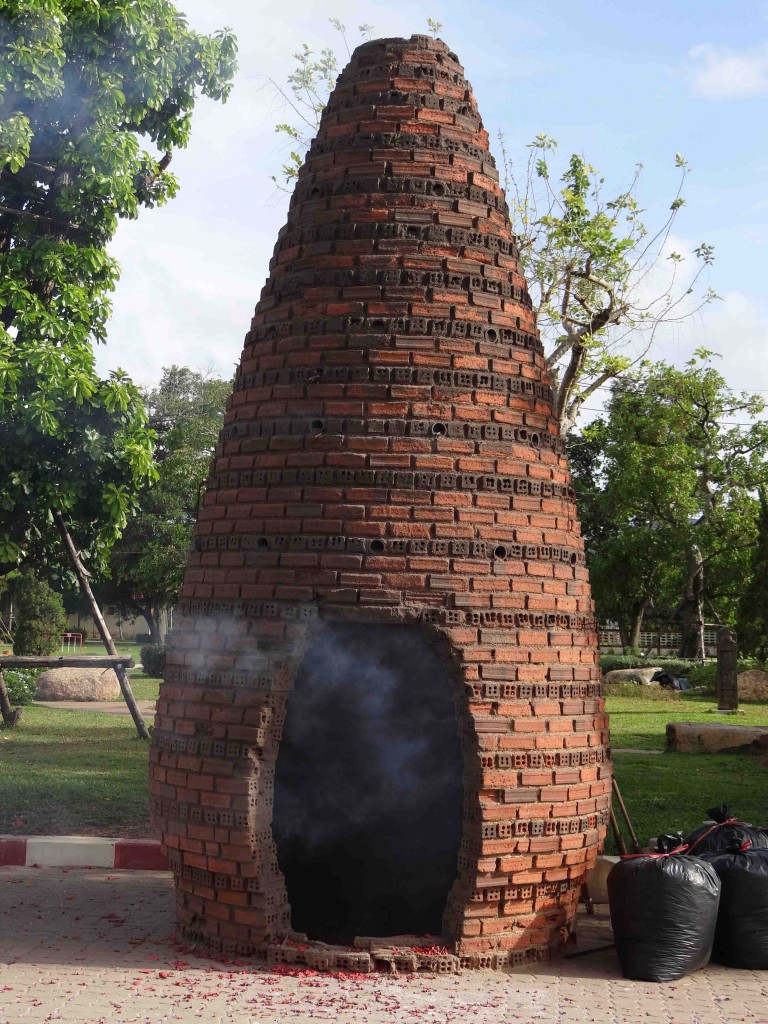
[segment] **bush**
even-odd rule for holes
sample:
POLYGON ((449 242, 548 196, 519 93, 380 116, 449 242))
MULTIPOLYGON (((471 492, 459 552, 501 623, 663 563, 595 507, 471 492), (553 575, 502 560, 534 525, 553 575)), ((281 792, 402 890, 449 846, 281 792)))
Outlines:
POLYGON ((14 651, 16 655, 45 656, 60 652, 61 647, 61 633, 66 630, 67 618, 62 599, 44 581, 36 579, 30 572, 19 578, 14 588, 14 601, 17 624, 14 630, 14 651))
POLYGON ((604 697, 618 696, 623 697, 632 697, 654 701, 675 701, 680 700, 683 691, 673 690, 654 685, 648 686, 629 681, 604 683, 602 687, 602 693, 604 697))
POLYGON ((600 666, 603 673, 619 669, 624 669, 645 667, 652 663, 647 659, 632 655, 609 655, 600 656, 600 666))
MULTIPOLYGON (((664 658, 658 658, 651 655, 645 658, 625 655, 605 655, 600 657, 600 664, 603 674, 614 669, 625 669, 647 667, 659 667, 674 676, 687 678, 692 686, 702 684, 692 682, 691 675, 702 670, 708 670, 710 666, 716 670, 714 661, 706 663, 702 666, 700 662, 684 659, 664 658)), ((739 672, 743 670, 740 662, 739 672)), ((747 667, 756 667, 751 664, 747 667)))
POLYGON ((20 706, 30 704, 34 698, 36 681, 41 672, 33 669, 7 669, 2 673, 11 706, 20 706))
POLYGON ((164 646, 156 644, 150 644, 141 648, 140 655, 144 673, 151 677, 162 678, 164 674, 166 651, 164 646))
MULTIPOLYGON (((714 660, 703 664, 697 663, 692 666, 688 674, 688 681, 692 687, 701 687, 714 692, 717 688, 717 665, 714 660)), ((757 668, 764 668, 763 664, 755 659, 739 659, 737 663, 737 673, 757 668)))

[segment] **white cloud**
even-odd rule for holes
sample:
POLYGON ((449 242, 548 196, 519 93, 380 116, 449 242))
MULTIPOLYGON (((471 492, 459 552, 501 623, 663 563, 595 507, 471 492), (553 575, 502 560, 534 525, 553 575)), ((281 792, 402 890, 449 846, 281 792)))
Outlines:
POLYGON ((761 95, 768 92, 768 44, 745 50, 739 51, 706 43, 694 47, 688 51, 689 64, 688 69, 691 90, 694 95, 713 100, 734 99, 761 95))
POLYGON ((738 391, 762 392, 768 400, 768 364, 765 359, 765 353, 768 348, 768 310, 762 308, 753 297, 734 289, 723 293, 721 299, 707 305, 689 319, 673 328, 660 331, 651 354, 653 360, 664 360, 680 368, 689 360, 697 348, 705 348, 718 354, 721 358, 714 360, 714 366, 725 378, 730 387, 738 391))

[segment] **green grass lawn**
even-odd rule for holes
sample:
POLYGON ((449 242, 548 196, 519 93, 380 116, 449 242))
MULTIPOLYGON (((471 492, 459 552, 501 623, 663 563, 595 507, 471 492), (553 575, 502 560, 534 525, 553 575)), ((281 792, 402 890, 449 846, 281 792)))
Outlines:
POLYGON ((13 730, 0 730, 0 834, 98 834, 110 836, 138 837, 151 835, 148 822, 148 744, 138 739, 131 719, 102 713, 56 710, 38 706, 25 707, 20 724, 13 730))
POLYGON ((768 702, 741 703, 738 715, 716 714, 716 698, 711 694, 697 694, 682 692, 673 699, 667 700, 635 698, 626 696, 606 698, 606 705, 611 718, 611 735, 613 748, 657 749, 663 751, 665 743, 665 726, 667 722, 683 721, 715 723, 720 722, 737 725, 759 725, 768 726, 768 702))
MULTIPOLYGON (((158 695, 160 680, 147 675, 138 668, 128 669, 129 679, 134 696, 138 700, 156 700, 158 695)), ((143 645, 129 642, 116 641, 116 647, 120 655, 131 655, 137 667, 141 663, 140 650, 143 645)), ((103 645, 100 641, 87 641, 82 652, 87 655, 99 655, 105 653, 103 645)))
MULTIPOLYGON (((34 706, 25 708, 20 725, 14 730, 0 731, 0 834, 97 834, 119 836, 151 835, 148 823, 147 744, 137 739, 131 719, 90 712, 66 711, 34 706)), ((613 746, 660 752, 645 754, 614 754, 616 776, 641 841, 663 832, 693 829, 706 815, 706 808, 727 801, 738 815, 757 824, 768 824, 768 767, 755 755, 696 755, 663 753, 664 731, 667 721, 735 721, 739 724, 768 724, 768 703, 743 705, 745 715, 723 717, 707 713, 715 705, 712 696, 685 694, 674 700, 652 700, 625 696, 608 698, 613 746)), ((155 699, 160 682, 132 669, 129 676, 137 699, 155 699)))
MULTIPOLYGON (((686 835, 707 818, 707 808, 727 802, 739 818, 757 825, 768 825, 768 769, 755 755, 694 755, 674 752, 657 755, 614 754, 615 775, 634 827, 643 846, 651 836, 682 831, 686 835)), ((610 833, 606 853, 617 853, 610 833)), ((621 823, 626 841, 629 836, 621 823)))
MULTIPOLYGON (((768 825, 768 768, 760 757, 750 754, 728 755, 697 755, 667 752, 658 754, 614 753, 615 775, 639 838, 644 843, 653 835, 681 830, 686 834, 707 817, 706 809, 721 803, 728 803, 739 817, 760 825, 768 825)), ((768 702, 743 703, 737 716, 715 714, 716 701, 713 695, 681 693, 676 700, 651 700, 624 696, 607 698, 613 747, 664 751, 665 723, 674 721, 719 722, 741 725, 768 725, 768 702)), ((615 852, 611 839, 607 852, 615 852)))
MULTIPOLYGON (((131 718, 90 712, 56 710, 40 706, 26 706, 16 730, 0 730, 0 834, 90 834, 126 837, 150 837, 147 744, 138 738, 131 718)), ((135 668, 128 671, 131 688, 137 700, 157 700, 160 681, 135 668)), ((130 654, 139 665, 140 644, 117 643, 118 653, 130 654)), ((104 654, 103 644, 88 641, 83 652, 90 655, 104 654)))

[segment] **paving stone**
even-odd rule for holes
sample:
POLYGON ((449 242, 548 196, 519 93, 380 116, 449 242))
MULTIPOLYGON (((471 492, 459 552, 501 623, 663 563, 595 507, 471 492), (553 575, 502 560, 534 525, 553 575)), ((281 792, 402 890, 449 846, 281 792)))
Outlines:
MULTIPOLYGON (((282 975, 256 966, 202 958, 181 948, 175 943, 172 882, 168 872, 0 867, 0 1024, 64 1021, 68 1024, 165 1024, 203 1021, 207 1024, 312 1024, 325 1020, 349 1024, 459 1024, 734 1024, 768 1024, 768 972, 733 971, 714 964, 674 984, 656 985, 622 979, 612 950, 507 972, 474 971, 446 977, 411 975, 394 978, 384 976, 282 975)), ((611 941, 605 906, 593 918, 579 917, 579 949, 590 949, 611 941)))

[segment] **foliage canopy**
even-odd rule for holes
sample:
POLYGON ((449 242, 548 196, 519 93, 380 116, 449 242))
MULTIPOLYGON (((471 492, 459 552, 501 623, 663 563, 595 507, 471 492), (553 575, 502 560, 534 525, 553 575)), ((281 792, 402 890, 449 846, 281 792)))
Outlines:
POLYGON ((168 169, 174 149, 187 144, 196 94, 225 100, 235 71, 236 44, 228 30, 207 37, 190 30, 182 14, 167 0, 0 0, 0 470, 4 483, 0 497, 0 564, 13 565, 26 556, 47 552, 52 509, 60 511, 73 523, 82 549, 93 559, 114 541, 135 504, 137 490, 154 477, 151 431, 136 388, 120 369, 101 379, 96 371, 93 344, 105 341, 110 299, 120 270, 106 248, 121 218, 136 218, 141 208, 160 205, 175 194, 178 183, 168 169), (143 148, 147 143, 160 151, 155 155, 143 148))
POLYGON ((766 406, 760 396, 733 392, 711 362, 712 354, 701 349, 682 371, 661 362, 644 367, 643 374, 615 384, 606 416, 591 423, 571 441, 571 460, 588 550, 591 576, 600 615, 621 622, 628 637, 637 633, 644 613, 655 603, 673 605, 683 620, 685 656, 701 657, 705 603, 723 619, 734 619, 756 534, 757 503, 754 495, 768 478, 768 423, 757 418, 766 406))
POLYGON ((183 367, 165 368, 159 386, 143 394, 151 426, 156 436, 155 462, 158 480, 140 493, 138 511, 129 521, 110 554, 111 582, 104 588, 108 598, 124 609, 145 616, 154 642, 162 641, 163 610, 175 603, 181 586, 185 564, 201 491, 221 426, 225 406, 231 391, 231 382, 183 367))

